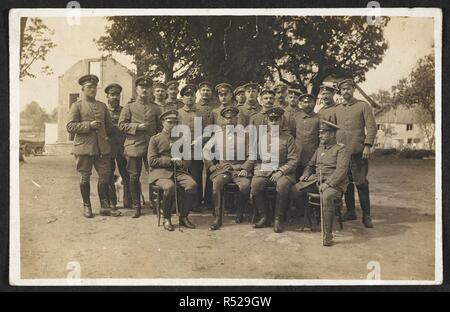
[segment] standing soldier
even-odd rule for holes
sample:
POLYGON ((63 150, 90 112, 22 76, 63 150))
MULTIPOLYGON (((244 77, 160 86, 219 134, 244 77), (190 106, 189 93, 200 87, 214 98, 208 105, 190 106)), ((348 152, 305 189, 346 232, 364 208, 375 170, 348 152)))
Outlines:
MULTIPOLYGON (((262 110, 255 114, 250 117, 249 124, 254 125, 259 132, 259 125, 268 125, 269 120, 268 117, 268 112, 271 108, 275 107, 274 104, 275 95, 274 91, 269 89, 265 89, 260 92, 260 98, 262 106, 262 110)), ((280 131, 286 131, 291 133, 291 128, 287 119, 286 119, 284 115, 279 118, 281 118, 280 131)), ((284 113, 284 108, 283 111, 284 113)))
POLYGON ((325 84, 321 84, 320 89, 321 97, 323 105, 319 111, 318 112, 319 118, 325 120, 330 121, 334 123, 336 122, 335 118, 336 119, 334 110, 336 106, 336 104, 334 100, 334 96, 338 90, 338 89, 333 86, 334 85, 325 84))
POLYGON ((108 184, 111 173, 110 162, 111 147, 107 137, 111 134, 113 127, 108 110, 105 104, 95 99, 97 93, 98 77, 94 75, 84 75, 78 81, 82 88, 82 99, 72 104, 69 115, 69 121, 66 126, 69 133, 75 135, 73 153, 76 158, 76 163, 77 171, 81 174, 80 189, 84 206, 84 215, 87 219, 93 217, 90 199, 90 177, 92 173, 92 167, 94 166, 99 176, 98 185, 98 193, 101 207, 100 211, 100 215, 105 216, 119 216, 120 214, 115 211, 111 211, 108 202, 108 184))
POLYGON ((149 173, 149 183, 163 188, 163 216, 164 220, 163 224, 165 229, 172 232, 174 228, 171 222, 171 208, 174 202, 174 196, 176 196, 176 186, 174 182, 174 166, 176 166, 176 179, 178 184, 183 188, 184 192, 183 205, 180 212, 180 217, 179 224, 188 228, 196 228, 191 222, 188 217, 197 189, 196 183, 188 173, 183 160, 172 158, 171 150, 172 144, 179 138, 173 138, 171 135, 172 128, 177 124, 178 111, 173 110, 162 113, 160 117, 163 125, 163 130, 151 138, 148 147, 148 162, 151 169, 149 173))
POLYGON ((153 91, 154 103, 160 107, 161 111, 165 111, 166 109, 167 91, 167 87, 164 83, 160 82, 155 82, 153 86, 153 91))
POLYGON ((309 192, 320 192, 323 205, 323 214, 322 218, 324 234, 323 246, 332 246, 332 229, 335 210, 335 200, 340 199, 345 191, 348 182, 347 173, 349 162, 349 156, 345 149, 344 145, 336 142, 336 131, 338 128, 335 124, 321 119, 320 128, 320 138, 321 144, 313 156, 298 183, 291 188, 291 195, 297 202, 299 197, 305 198, 305 194, 309 192), (319 190, 316 183, 308 183, 315 180, 311 177, 315 173, 319 180, 319 190))
POLYGON ((149 97, 152 81, 146 77, 138 77, 135 82, 137 95, 136 100, 126 105, 122 110, 119 121, 119 129, 126 134, 126 139, 124 143, 124 151, 127 161, 127 169, 130 176, 130 188, 132 200, 132 205, 135 210, 134 218, 140 217, 141 213, 141 202, 140 198, 141 194, 140 179, 143 161, 147 162, 147 151, 150 138, 155 135, 160 127, 159 116, 161 113, 161 107, 151 102, 149 97))
POLYGON ((280 83, 275 86, 274 91, 276 95, 275 96, 275 105, 273 106, 278 106, 283 108, 284 110, 287 105, 286 100, 288 93, 287 89, 288 90, 287 86, 281 83, 280 83))
POLYGON ((238 123, 243 125, 245 127, 248 125, 252 116, 262 110, 262 108, 257 99, 259 90, 258 84, 251 82, 244 85, 246 102, 243 106, 239 108, 240 114, 238 123))
POLYGON ((236 106, 240 109, 246 103, 245 88, 244 86, 238 86, 234 91, 234 95, 236 99, 236 106))
POLYGON ((299 103, 301 110, 292 117, 290 121, 291 129, 294 134, 298 156, 297 171, 297 179, 301 175, 303 171, 319 145, 319 117, 313 110, 315 103, 315 97, 310 94, 304 94, 299 97, 299 103))
POLYGON ((299 90, 295 89, 288 89, 288 95, 286 99, 287 104, 284 115, 285 117, 288 121, 294 118, 295 114, 302 110, 299 108, 299 98, 302 94, 303 93, 299 90))
POLYGON ((105 91, 107 99, 107 105, 113 125, 113 133, 110 137, 111 149, 111 177, 109 183, 109 200, 112 205, 112 209, 115 210, 117 203, 117 198, 114 178, 114 174, 116 166, 116 162, 123 184, 123 208, 131 208, 131 199, 129 179, 129 175, 126 166, 126 159, 124 155, 124 149, 123 147, 125 139, 125 135, 119 130, 118 125, 120 115, 122 108, 120 103, 122 88, 119 84, 113 83, 105 87, 105 91))
POLYGON ((266 138, 264 133, 259 139, 259 142, 266 140, 267 146, 274 147, 271 143, 271 135, 277 125, 279 130, 272 135, 278 134, 278 150, 271 151, 271 153, 278 153, 278 165, 271 170, 263 170, 262 163, 270 166, 272 160, 270 156, 262 153, 261 149, 261 145, 258 144, 258 160, 255 165, 254 176, 251 183, 251 192, 254 199, 255 206, 260 209, 262 217, 253 227, 260 228, 270 226, 269 213, 265 193, 265 187, 270 186, 275 186, 277 191, 275 211, 274 214, 275 219, 273 228, 275 233, 282 233, 282 227, 281 221, 289 202, 289 192, 291 188, 295 183, 295 174, 297 159, 294 138, 288 133, 281 131, 281 124, 284 111, 281 107, 275 107, 267 110, 268 120, 268 132, 266 138))
POLYGON ((166 101, 166 107, 165 105, 166 110, 177 110, 183 107, 184 105, 182 101, 178 99, 179 88, 179 84, 178 81, 175 80, 167 82, 167 91, 168 97, 166 101))
MULTIPOLYGON (((210 125, 214 124, 214 119, 213 110, 218 107, 217 102, 213 101, 213 92, 212 94, 213 87, 211 83, 207 81, 202 81, 198 86, 198 91, 200 94, 200 99, 197 104, 197 108, 200 112, 202 119, 202 125, 203 129, 210 125)), ((200 178, 197 182, 199 186, 198 199, 196 207, 200 206, 202 201, 207 207, 211 204, 212 200, 212 184, 207 173, 205 184, 205 190, 203 193, 203 168, 204 166, 203 161, 196 161, 195 165, 193 164, 195 171, 199 170, 200 174, 200 178)), ((206 143, 209 138, 204 138, 202 143, 206 143)))
POLYGON ((342 104, 336 106, 335 111, 337 124, 339 127, 337 134, 337 140, 345 145, 350 155, 350 171, 349 169, 350 184, 346 192, 345 198, 347 210, 344 216, 344 220, 356 220, 356 218, 353 181, 358 191, 361 206, 363 213, 362 221, 365 227, 369 228, 373 228, 370 212, 369 183, 367 179, 368 169, 368 160, 371 155, 371 148, 373 145, 377 131, 375 120, 372 110, 368 103, 354 98, 355 87, 353 79, 345 79, 338 84, 339 91, 344 100, 342 104))
MULTIPOLYGON (((218 134, 216 133, 206 145, 204 149, 204 155, 208 155, 211 150, 211 145, 218 149, 219 159, 213 160, 205 160, 206 167, 210 174, 210 179, 212 180, 213 190, 212 195, 215 212, 215 220, 209 229, 213 230, 217 230, 222 226, 223 204, 222 198, 223 196, 223 189, 226 184, 232 182, 239 186, 239 196, 236 208, 236 223, 241 223, 243 216, 243 207, 247 204, 250 192, 250 178, 253 166, 253 162, 248 159, 248 138, 243 131, 239 133, 233 128, 237 125, 239 110, 233 106, 227 106, 222 109, 221 113, 224 123, 222 127, 223 131, 218 134), (230 155, 227 154, 227 150, 232 151, 231 159, 229 159, 230 155), (245 151, 241 158, 238 155, 245 151), (222 139, 222 142, 217 141, 222 139)), ((211 159, 210 155, 207 159, 211 159)))
MULTIPOLYGON (((190 129, 191 137, 195 136, 194 135, 194 117, 202 117, 201 111, 195 104, 195 100, 197 88, 194 84, 188 84, 182 88, 180 92, 184 106, 178 110, 178 120, 180 124, 188 126, 190 129)), ((200 212, 201 193, 202 186, 203 160, 192 159, 190 163, 189 170, 192 177, 197 184, 198 189, 197 196, 193 209, 196 212, 200 212)), ((193 154, 194 146, 192 141, 192 146, 191 156, 194 157, 194 152, 193 154)), ((193 141, 198 140, 202 140, 202 138, 193 138, 193 141)))
POLYGON ((221 127, 225 124, 225 121, 222 116, 221 113, 224 108, 234 106, 233 99, 233 90, 231 85, 227 83, 219 83, 215 88, 215 89, 218 94, 219 102, 221 105, 217 108, 213 110, 213 124, 216 124, 221 127))

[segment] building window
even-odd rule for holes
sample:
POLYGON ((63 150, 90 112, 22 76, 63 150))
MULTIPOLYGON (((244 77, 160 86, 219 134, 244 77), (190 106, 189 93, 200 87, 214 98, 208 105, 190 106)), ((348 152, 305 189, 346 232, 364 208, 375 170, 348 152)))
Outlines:
POLYGON ((407 132, 408 131, 412 131, 413 127, 413 124, 407 124, 406 127, 407 132))
POLYGON ((420 138, 414 138, 413 142, 416 143, 420 143, 420 138))
POLYGON ((383 126, 381 124, 377 124, 377 130, 381 130, 381 126, 383 126))
POLYGON ((99 82, 98 85, 100 86, 102 85, 101 80, 101 62, 99 61, 90 61, 89 64, 89 74, 91 74, 95 75, 99 78, 99 82))
POLYGON ((407 140, 407 144, 412 144, 413 140, 412 138, 408 138, 407 140))

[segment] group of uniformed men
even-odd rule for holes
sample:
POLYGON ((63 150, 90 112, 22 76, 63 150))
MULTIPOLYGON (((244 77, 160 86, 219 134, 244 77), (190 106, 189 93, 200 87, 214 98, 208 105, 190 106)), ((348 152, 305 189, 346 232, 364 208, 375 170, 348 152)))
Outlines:
POLYGON ((321 194, 323 209, 324 246, 332 245, 332 231, 335 203, 345 193, 346 211, 343 221, 356 220, 354 196, 354 185, 357 189, 363 214, 362 221, 367 228, 373 227, 370 215, 369 189, 367 180, 368 162, 376 133, 376 127, 371 107, 365 102, 354 98, 355 85, 352 79, 341 80, 337 85, 324 83, 320 89, 323 107, 315 114, 316 97, 279 84, 273 90, 265 88, 261 91, 257 83, 248 83, 235 89, 230 84, 222 83, 213 88, 212 84, 206 81, 196 85, 188 83, 179 91, 179 82, 155 83, 143 75, 135 80, 136 97, 122 107, 120 103, 122 87, 114 82, 105 88, 107 104, 96 100, 98 78, 94 75, 84 75, 79 80, 82 90, 82 98, 71 106, 67 131, 75 135, 73 152, 76 158, 76 166, 81 176, 80 189, 84 205, 84 217, 93 218, 90 197, 90 178, 93 165, 99 175, 98 192, 101 207, 100 216, 119 216, 114 180, 114 172, 117 165, 123 184, 123 208, 134 208, 134 219, 141 215, 141 187, 140 180, 143 164, 148 173, 149 183, 159 186, 163 191, 162 207, 165 229, 172 232, 171 212, 177 185, 184 190, 179 224, 189 228, 196 228, 188 217, 190 211, 199 207, 203 203, 212 203, 215 211, 215 220, 209 229, 216 230, 222 226, 223 204, 222 196, 225 184, 232 182, 239 187, 238 203, 236 209, 236 223, 242 222, 243 216, 242 208, 249 202, 250 193, 261 217, 253 227, 258 228, 272 226, 276 233, 282 232, 282 217, 292 200, 298 209, 305 208, 306 192, 317 192, 321 194), (261 170, 262 165, 268 161, 259 155, 253 158, 249 157, 249 148, 246 142, 246 159, 238 159, 236 148, 234 158, 224 157, 214 160, 182 160, 171 156, 171 146, 178 139, 171 135, 173 127, 178 124, 188 125, 194 134, 194 117, 201 117, 203 127, 214 124, 222 127, 224 135, 201 139, 204 153, 208 152, 207 145, 222 139, 224 148, 228 142, 236 142, 238 133, 225 131, 226 126, 266 125, 268 130, 267 141, 271 138, 272 129, 278 128, 278 166, 272 170, 261 170), (269 212, 265 191, 267 186, 275 186, 277 193, 274 213, 269 212), (344 100, 339 104, 335 103, 334 96, 338 92, 344 100), (202 180, 204 167, 207 179, 204 193, 202 180), (213 90, 217 92, 218 102, 214 101, 213 90), (196 103, 197 92, 201 99, 196 103))

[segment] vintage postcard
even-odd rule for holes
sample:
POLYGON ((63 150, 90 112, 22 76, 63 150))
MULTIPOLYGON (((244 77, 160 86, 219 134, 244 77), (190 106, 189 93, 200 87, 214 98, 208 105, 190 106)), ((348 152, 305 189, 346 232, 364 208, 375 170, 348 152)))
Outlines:
POLYGON ((344 9, 88 9, 72 0, 70 9, 11 9, 10 14, 10 232, 10 284, 15 285, 436 285, 442 283, 441 98, 442 11, 438 9, 379 7, 344 9))

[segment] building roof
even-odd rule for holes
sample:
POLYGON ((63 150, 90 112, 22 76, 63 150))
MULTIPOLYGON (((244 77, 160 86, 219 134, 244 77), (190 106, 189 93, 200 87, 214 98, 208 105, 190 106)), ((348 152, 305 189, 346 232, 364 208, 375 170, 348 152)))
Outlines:
POLYGON ((386 123, 409 124, 420 123, 419 115, 421 118, 425 116, 431 124, 431 118, 427 117, 427 113, 423 112, 421 109, 414 107, 407 107, 403 105, 393 108, 389 108, 382 112, 376 114, 376 123, 386 123))

